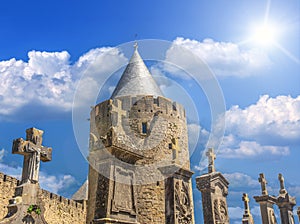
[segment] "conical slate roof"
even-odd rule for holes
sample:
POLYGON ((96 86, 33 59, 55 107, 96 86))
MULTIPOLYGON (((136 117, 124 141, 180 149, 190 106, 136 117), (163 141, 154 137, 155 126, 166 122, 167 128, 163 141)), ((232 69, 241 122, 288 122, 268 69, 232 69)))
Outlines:
POLYGON ((85 182, 79 189, 72 197, 73 200, 87 200, 88 198, 88 180, 85 181, 85 182))
POLYGON ((143 60, 139 54, 137 48, 136 44, 134 52, 131 58, 116 87, 111 97, 111 99, 117 98, 123 96, 132 96, 143 95, 164 96, 150 73, 145 64, 143 60))

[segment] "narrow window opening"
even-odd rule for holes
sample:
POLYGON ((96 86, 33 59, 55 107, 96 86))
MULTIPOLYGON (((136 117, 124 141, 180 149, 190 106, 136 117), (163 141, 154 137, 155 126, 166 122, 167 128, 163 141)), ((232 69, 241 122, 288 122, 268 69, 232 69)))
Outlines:
POLYGON ((146 122, 142 122, 142 132, 143 134, 147 134, 147 123, 146 122))

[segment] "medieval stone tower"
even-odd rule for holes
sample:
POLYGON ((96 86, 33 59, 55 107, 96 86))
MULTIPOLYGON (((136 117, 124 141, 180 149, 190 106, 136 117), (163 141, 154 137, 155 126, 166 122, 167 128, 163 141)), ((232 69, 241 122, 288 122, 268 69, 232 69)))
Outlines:
POLYGON ((87 223, 133 223, 148 224, 155 223, 182 224, 194 223, 193 203, 191 181, 192 173, 190 169, 186 117, 184 107, 170 99, 164 97, 140 56, 136 45, 133 55, 110 99, 96 105, 91 111, 89 167, 89 189, 87 213, 87 223))

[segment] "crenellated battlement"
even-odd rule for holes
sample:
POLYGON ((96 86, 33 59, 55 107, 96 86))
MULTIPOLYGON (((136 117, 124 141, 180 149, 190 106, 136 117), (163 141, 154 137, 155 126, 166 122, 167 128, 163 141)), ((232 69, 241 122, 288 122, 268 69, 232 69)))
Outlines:
MULTIPOLYGON (((68 224, 69 223, 85 223, 86 213, 86 203, 84 200, 78 201, 72 200, 48 191, 43 189, 39 189, 39 198, 40 202, 44 205, 45 211, 44 215, 46 220, 50 223, 59 223, 59 219, 63 218, 65 220, 69 220, 68 224)), ((5 174, 0 172, 0 204, 5 206, 0 206, 0 220, 6 216, 8 211, 9 200, 15 197, 15 193, 16 187, 20 185, 21 181, 14 177, 5 174)))
POLYGON ((85 205, 83 200, 81 201, 77 201, 70 199, 64 197, 48 191, 43 189, 40 190, 41 193, 40 193, 44 201, 44 199, 46 199, 50 200, 51 203, 59 204, 63 204, 64 206, 68 206, 71 208, 75 209, 79 209, 83 210, 85 209, 85 205))
POLYGON ((13 177, 0 172, 0 182, 7 182, 12 184, 16 186, 20 184, 20 181, 16 178, 13 177))
POLYGON ((167 98, 159 96, 160 97, 148 96, 140 96, 134 97, 128 96, 124 96, 114 99, 110 99, 98 104, 94 108, 95 112, 95 116, 102 120, 106 117, 110 117, 112 112, 118 113, 118 111, 114 111, 114 108, 118 108, 119 111, 124 111, 128 113, 133 112, 139 113, 143 115, 148 114, 153 114, 159 112, 162 116, 172 117, 180 119, 186 119, 185 109, 182 105, 167 98))

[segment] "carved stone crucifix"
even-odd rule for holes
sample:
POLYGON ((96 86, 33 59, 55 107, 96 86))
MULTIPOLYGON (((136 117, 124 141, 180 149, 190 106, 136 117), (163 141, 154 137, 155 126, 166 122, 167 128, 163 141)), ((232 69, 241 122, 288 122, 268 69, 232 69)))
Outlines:
POLYGON ((284 185, 284 178, 282 174, 280 173, 279 172, 278 179, 280 183, 280 189, 279 193, 281 194, 285 194, 287 192, 284 185))
POLYGON ((51 161, 52 157, 52 148, 42 146, 42 139, 43 131, 39 130, 35 128, 30 128, 26 130, 26 141, 21 138, 16 139, 13 141, 12 154, 19 154, 24 155, 24 158, 22 174, 22 183, 30 182, 31 183, 38 183, 39 172, 40 160, 44 162, 51 161))
POLYGON ((261 173, 260 172, 259 177, 258 179, 261 184, 262 195, 268 195, 267 186, 266 188, 267 182, 265 178, 263 173, 261 173))
POLYGON ((213 148, 209 148, 206 153, 206 155, 208 158, 208 172, 210 173, 215 172, 215 168, 214 161, 216 158, 216 154, 215 156, 214 150, 213 148))

